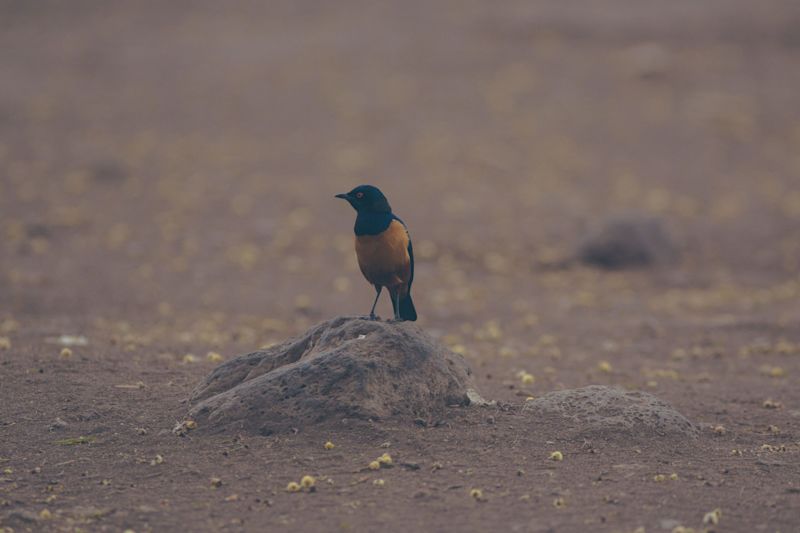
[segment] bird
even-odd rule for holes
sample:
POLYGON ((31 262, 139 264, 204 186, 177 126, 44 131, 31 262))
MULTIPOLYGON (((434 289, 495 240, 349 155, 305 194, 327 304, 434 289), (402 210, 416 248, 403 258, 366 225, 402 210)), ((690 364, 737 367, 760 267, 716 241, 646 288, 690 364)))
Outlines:
POLYGON ((414 276, 414 260, 412 243, 406 224, 394 214, 386 197, 377 187, 370 185, 360 185, 348 192, 335 195, 335 197, 346 200, 357 212, 354 229, 355 235, 355 249, 360 270, 366 279, 377 291, 369 316, 369 320, 377 320, 375 309, 384 287, 388 290, 392 302, 395 321, 416 321, 417 315, 410 292, 414 276))

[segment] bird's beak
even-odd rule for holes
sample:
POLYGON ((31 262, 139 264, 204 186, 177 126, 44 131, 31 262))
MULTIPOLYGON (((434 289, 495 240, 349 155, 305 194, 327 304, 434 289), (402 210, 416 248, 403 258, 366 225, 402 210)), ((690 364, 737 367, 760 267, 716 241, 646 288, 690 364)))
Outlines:
POLYGON ((340 198, 342 199, 349 200, 350 198, 348 194, 349 193, 342 193, 334 195, 336 198, 340 198))

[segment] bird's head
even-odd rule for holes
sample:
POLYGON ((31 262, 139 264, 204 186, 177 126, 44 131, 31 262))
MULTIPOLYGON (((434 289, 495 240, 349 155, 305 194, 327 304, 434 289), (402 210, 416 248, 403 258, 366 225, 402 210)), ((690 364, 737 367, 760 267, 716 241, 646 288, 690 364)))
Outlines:
POLYGON ((376 187, 369 185, 361 185, 347 193, 337 194, 336 198, 347 200, 356 211, 361 212, 391 213, 391 208, 384 194, 376 187))

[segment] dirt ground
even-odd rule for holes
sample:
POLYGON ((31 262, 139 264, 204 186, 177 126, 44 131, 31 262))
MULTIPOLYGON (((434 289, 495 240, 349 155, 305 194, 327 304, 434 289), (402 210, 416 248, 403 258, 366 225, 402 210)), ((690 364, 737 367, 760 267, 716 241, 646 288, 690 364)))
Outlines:
POLYGON ((800 531, 800 9, 796 0, 633 1, 249 2, 30 2, 0 0, 0 527, 20 531, 565 531, 654 532, 703 527, 705 513, 722 509, 717 531, 800 531), (390 420, 355 426, 339 422, 274 436, 171 432, 184 418, 190 391, 218 362, 286 338, 332 316, 368 312, 373 292, 359 274, 352 249, 353 212, 333 195, 365 181, 380 186, 410 228, 418 261, 413 292, 422 327, 468 359, 481 392, 506 408, 456 409, 442 424, 414 425, 390 420), (647 391, 671 403, 701 429, 697 440, 565 439, 553 421, 533 425, 514 408, 551 390, 606 383, 647 391), (609 272, 565 262, 581 238, 607 216, 634 211, 661 218, 677 242, 679 259, 656 268, 609 272), (317 477, 316 492, 288 493, 284 487, 306 474, 317 477), (371 472, 365 465, 390 452, 396 466, 371 472))

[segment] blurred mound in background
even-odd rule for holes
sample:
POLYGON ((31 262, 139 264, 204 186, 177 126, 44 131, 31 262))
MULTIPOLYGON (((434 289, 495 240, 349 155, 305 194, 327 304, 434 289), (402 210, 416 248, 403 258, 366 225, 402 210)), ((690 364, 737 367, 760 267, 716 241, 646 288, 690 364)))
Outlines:
POLYGON ((677 253, 674 243, 659 219, 635 214, 627 214, 602 221, 590 229, 577 248, 577 258, 586 264, 610 270, 651 266, 659 263, 663 264, 674 260, 677 253))

